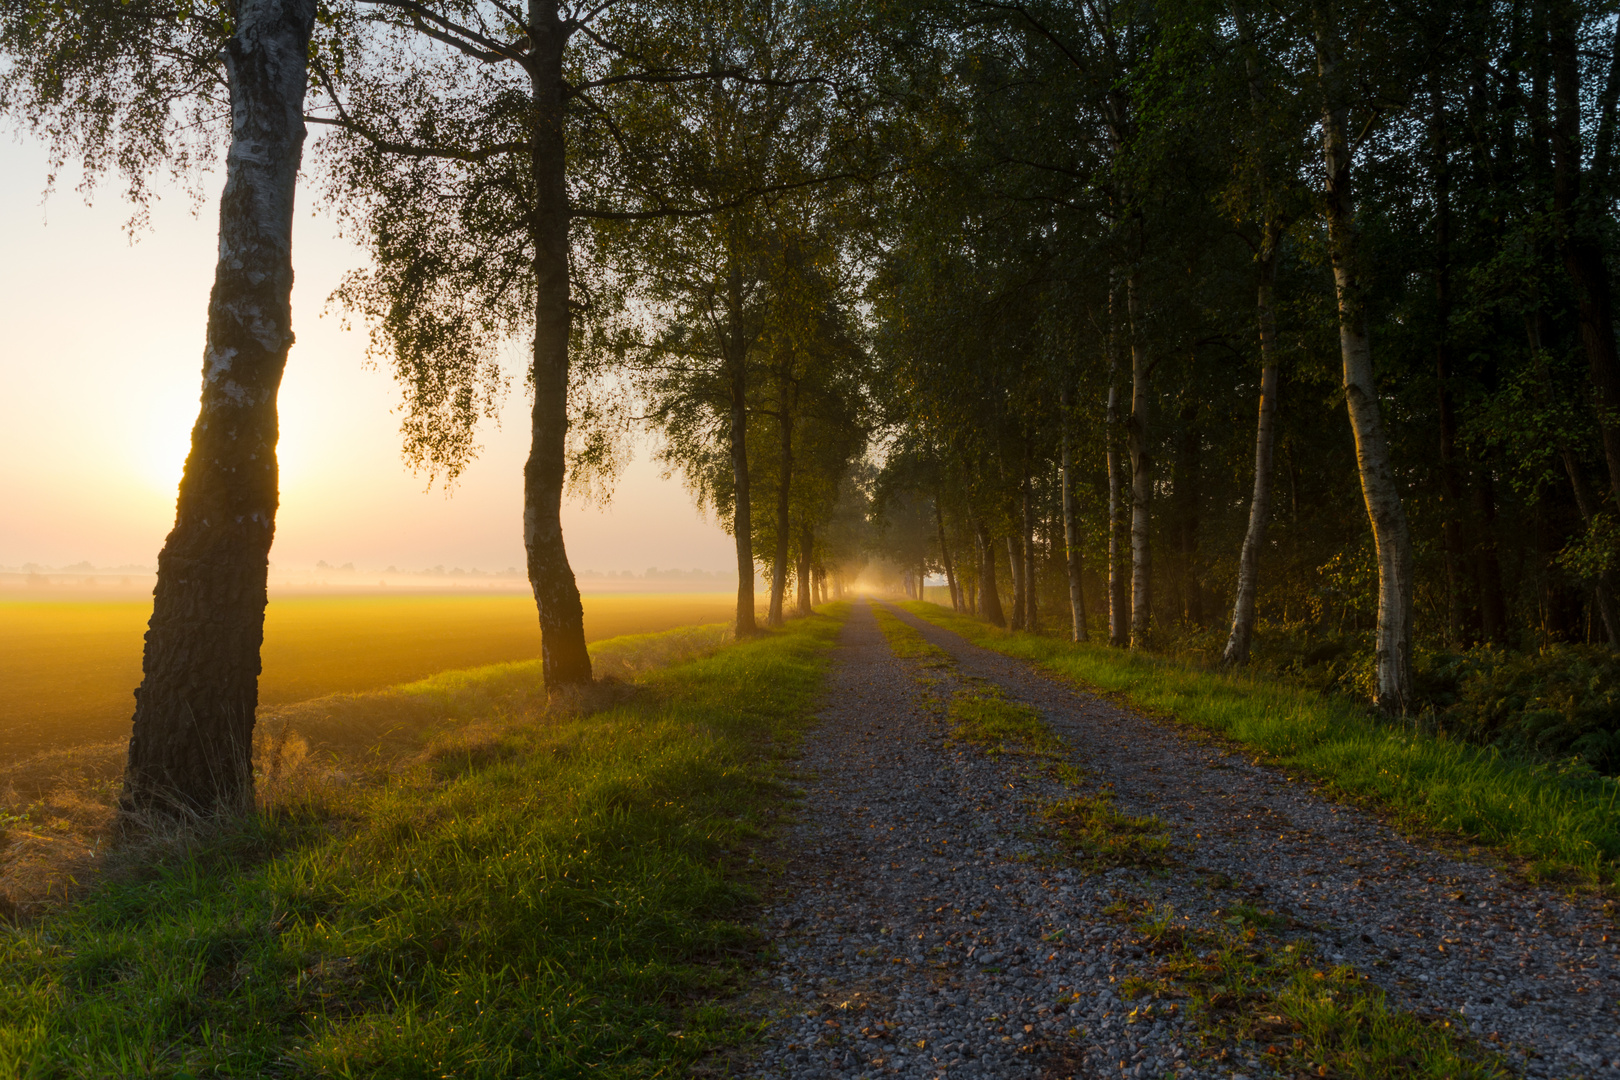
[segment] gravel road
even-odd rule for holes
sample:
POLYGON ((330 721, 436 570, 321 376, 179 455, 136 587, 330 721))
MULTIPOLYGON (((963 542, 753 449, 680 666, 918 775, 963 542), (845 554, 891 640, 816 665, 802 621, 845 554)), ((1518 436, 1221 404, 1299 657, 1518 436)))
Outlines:
POLYGON ((1391 1003, 1424 1016, 1451 1015, 1530 1076, 1620 1078, 1620 973, 1613 922, 1591 903, 1525 885, 1505 871, 1409 842, 1367 813, 1324 800, 1302 783, 1071 687, 904 613, 895 612, 956 659, 955 673, 895 658, 864 601, 854 607, 836 655, 824 706, 798 764, 804 807, 783 841, 789 866, 765 916, 775 947, 776 1022, 749 1075, 804 1077, 1265 1077, 1273 1074, 1256 1045, 1202 1043, 1180 1014, 1143 1010, 1117 996, 1121 981, 1156 964, 1131 943, 1138 936, 1117 915, 1117 902, 1169 904, 1197 925, 1217 925, 1216 911, 1242 901, 1286 916, 1323 956, 1358 967, 1388 991, 1391 1003), (1089 875, 1056 859, 1031 816, 1036 803, 1074 793, 1049 774, 948 744, 940 702, 965 676, 983 679, 1041 712, 1083 771, 1082 791, 1111 784, 1121 810, 1165 820, 1176 859, 1168 873, 1126 867, 1089 875))

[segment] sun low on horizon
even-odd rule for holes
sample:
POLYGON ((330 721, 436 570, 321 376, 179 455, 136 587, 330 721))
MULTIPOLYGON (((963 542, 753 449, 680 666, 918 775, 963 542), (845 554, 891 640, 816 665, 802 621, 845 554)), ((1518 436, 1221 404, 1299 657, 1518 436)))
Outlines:
MULTIPOLYGON (((37 147, 22 143, 0 160, 0 224, 11 256, 0 270, 0 311, 9 335, 0 359, 0 454, 18 466, 0 473, 0 565, 152 565, 173 519, 175 497, 197 412, 206 308, 216 254, 216 208, 205 201, 197 210, 181 190, 161 190, 150 228, 126 236, 127 207, 109 187, 88 207, 68 182, 42 202, 46 160, 37 147)), ((272 561, 278 565, 445 566, 496 568, 522 566, 521 471, 529 433, 520 391, 509 395, 501 424, 486 423, 480 434, 481 452, 452 491, 408 471, 400 454, 396 390, 388 371, 365 364, 366 332, 327 308, 327 297, 344 272, 364 263, 361 251, 337 237, 331 221, 305 208, 296 220, 294 326, 296 337, 279 398, 281 506, 272 561)), ((565 532, 577 569, 640 570, 649 566, 720 571, 735 563, 729 536, 696 509, 679 479, 664 479, 640 446, 606 507, 564 504, 565 532)))

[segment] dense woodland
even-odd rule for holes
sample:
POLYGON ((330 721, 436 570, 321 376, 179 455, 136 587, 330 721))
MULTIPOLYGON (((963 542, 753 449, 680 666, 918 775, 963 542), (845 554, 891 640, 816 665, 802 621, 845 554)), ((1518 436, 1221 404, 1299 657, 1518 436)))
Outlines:
POLYGON ((1620 26, 1612 5, 1581 0, 1441 3, 912 0, 657 0, 570 4, 547 0, 14 0, 0 14, 0 109, 88 173, 125 184, 139 216, 155 170, 187 177, 223 158, 220 269, 210 306, 202 412, 161 568, 124 800, 131 812, 239 800, 245 788, 275 497, 275 390, 289 351, 293 204, 324 203, 371 254, 332 299, 369 325, 373 351, 400 379, 406 461, 450 483, 477 452, 477 423, 518 401, 531 411, 523 529, 551 687, 592 678, 558 507, 569 494, 605 495, 635 433, 650 425, 664 461, 736 537, 739 635, 813 606, 863 570, 946 577, 951 604, 1001 626, 1281 673, 1365 698, 1387 713, 1612 772, 1620 768, 1620 372, 1614 315, 1620 26), (499 363, 515 341, 528 357, 519 373, 499 363))

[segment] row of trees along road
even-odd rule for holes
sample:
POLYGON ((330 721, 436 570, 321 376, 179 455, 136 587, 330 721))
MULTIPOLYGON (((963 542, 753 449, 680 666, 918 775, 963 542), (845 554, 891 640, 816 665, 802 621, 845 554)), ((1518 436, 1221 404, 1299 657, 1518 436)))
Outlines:
POLYGON ((1258 625, 1296 623, 1374 632, 1372 699, 1394 713, 1411 707, 1414 637, 1518 647, 1596 636, 1620 645, 1614 574, 1620 504, 1620 383, 1611 295, 1620 24, 1607 5, 1571 0, 1389 6, 1360 0, 1230 3, 682 0, 567 4, 545 0, 17 0, 0 10, 0 108, 89 173, 121 175, 140 215, 152 173, 225 157, 219 270, 210 305, 201 410, 160 570, 123 800, 130 817, 246 806, 266 575, 276 505, 275 392, 289 352, 293 193, 309 124, 318 192, 370 253, 333 299, 367 319, 375 351, 399 376, 406 461, 450 484, 477 452, 476 426, 509 396, 502 346, 522 342, 533 446, 524 474, 524 535, 549 688, 589 681, 580 605, 559 522, 564 493, 607 489, 637 423, 661 434, 661 458, 736 537, 739 634, 755 629, 754 568, 768 572, 771 622, 784 618, 792 579, 800 611, 870 553, 946 577, 953 605, 1029 630, 1056 607, 1069 634, 1144 649, 1170 633, 1220 622, 1227 664, 1247 663, 1258 625))

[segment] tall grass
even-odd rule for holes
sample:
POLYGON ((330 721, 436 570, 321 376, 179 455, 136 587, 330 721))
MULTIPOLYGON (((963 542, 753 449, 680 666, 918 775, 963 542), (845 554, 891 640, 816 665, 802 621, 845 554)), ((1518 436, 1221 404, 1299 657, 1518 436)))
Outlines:
POLYGON ((1561 775, 1558 769, 1384 720, 1354 703, 1269 677, 1204 670, 1182 662, 1024 633, 1008 633, 928 603, 907 602, 904 608, 981 646, 1031 662, 1059 676, 1119 697, 1137 708, 1250 748, 1272 764, 1309 776, 1326 787, 1384 810, 1406 827, 1483 844, 1528 862, 1532 874, 1560 876, 1612 888, 1620 884, 1620 786, 1613 779, 1561 775))
POLYGON ((798 735, 818 688, 842 610, 793 623, 785 630, 641 673, 636 683, 558 708, 534 710, 532 679, 506 665, 400 687, 398 697, 454 719, 386 774, 294 789, 271 809, 183 845, 152 850, 150 866, 106 879, 83 897, 0 936, 0 1075, 34 1077, 101 1075, 318 1075, 379 1077, 668 1076, 741 1033, 738 1019, 714 1003, 736 988, 740 962, 757 947, 745 921, 754 899, 749 854, 781 800, 776 763, 798 735))

